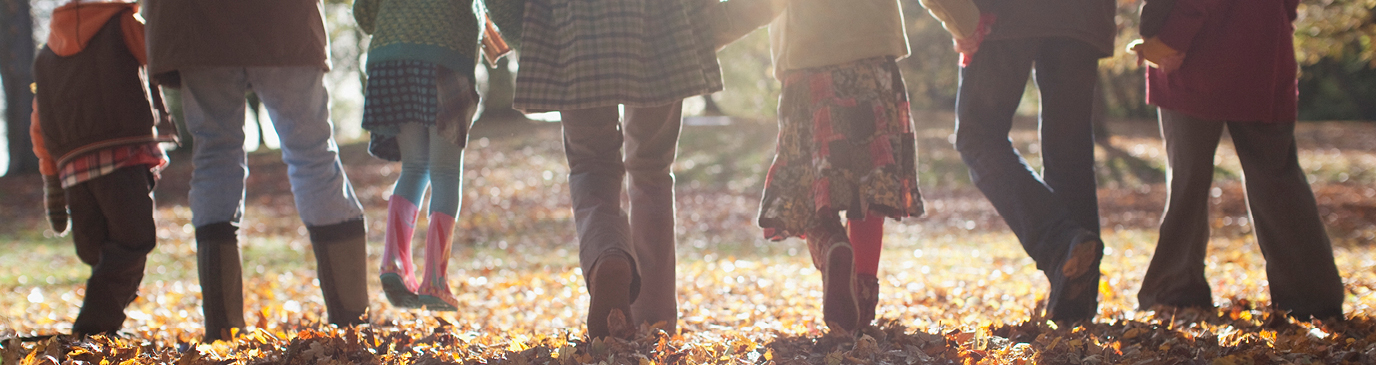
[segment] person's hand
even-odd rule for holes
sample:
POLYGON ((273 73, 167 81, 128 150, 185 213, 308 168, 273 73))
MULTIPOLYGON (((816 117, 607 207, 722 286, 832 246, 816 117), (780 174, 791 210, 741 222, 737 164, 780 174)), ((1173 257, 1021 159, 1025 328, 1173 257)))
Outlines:
POLYGON ((1171 73, 1178 69, 1183 62, 1184 54, 1170 47, 1156 37, 1152 37, 1145 40, 1139 40, 1132 42, 1127 49, 1137 55, 1139 64, 1145 63, 1166 73, 1171 73))
POLYGON ((44 182, 45 204, 46 212, 51 226, 54 232, 60 235, 64 234, 68 228, 69 213, 65 195, 65 191, 61 185, 61 181, 59 177, 55 175, 43 175, 44 182))
POLYGON ((1162 57, 1158 60, 1153 62, 1157 68, 1168 74, 1176 71, 1181 67, 1185 54, 1177 52, 1162 57))
POLYGON ((985 13, 980 15, 980 20, 976 29, 973 34, 964 38, 954 38, 954 47, 956 51, 960 53, 960 66, 964 67, 968 66, 973 56, 978 50, 986 35, 990 33, 992 26, 998 17, 991 13, 985 13))
POLYGON ((1145 40, 1137 39, 1130 42, 1126 47, 1126 51, 1136 56, 1136 62, 1138 66, 1142 66, 1145 60, 1142 54, 1137 51, 1141 48, 1145 40))

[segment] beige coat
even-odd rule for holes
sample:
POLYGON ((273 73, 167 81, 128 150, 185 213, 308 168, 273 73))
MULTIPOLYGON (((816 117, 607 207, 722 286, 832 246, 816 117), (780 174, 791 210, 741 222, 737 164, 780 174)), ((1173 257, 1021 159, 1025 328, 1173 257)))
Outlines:
POLYGON ((833 65, 880 56, 906 57, 909 51, 901 8, 897 0, 731 0, 721 3, 716 14, 720 32, 719 43, 728 43, 767 23, 770 29, 771 48, 776 78, 790 70, 833 65))
POLYGON ((330 68, 327 35, 323 20, 323 8, 320 0, 146 0, 147 43, 150 73, 166 82, 175 70, 190 67, 259 66, 316 66, 326 69, 330 68))
POLYGON ((944 28, 956 38, 963 39, 972 37, 977 30, 980 19, 980 11, 972 0, 920 0, 921 4, 927 9, 932 16, 941 21, 944 28))

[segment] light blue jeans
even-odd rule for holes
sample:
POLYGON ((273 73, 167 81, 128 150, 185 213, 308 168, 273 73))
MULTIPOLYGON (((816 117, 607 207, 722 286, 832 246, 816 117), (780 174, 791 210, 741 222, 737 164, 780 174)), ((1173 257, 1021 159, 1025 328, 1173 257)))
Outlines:
POLYGON ((298 213, 306 226, 325 226, 363 218, 363 212, 339 160, 328 108, 329 100, 323 81, 324 71, 317 67, 224 67, 190 68, 180 70, 182 82, 181 96, 187 127, 194 140, 193 162, 194 167, 189 195, 193 225, 199 227, 222 222, 239 222, 243 217, 246 179, 249 174, 244 146, 245 94, 254 91, 266 107, 281 141, 282 157, 288 168, 288 174, 298 213))
POLYGON ((418 206, 428 183, 432 187, 429 208, 429 213, 440 212, 456 217, 462 199, 463 148, 439 135, 436 126, 428 126, 418 123, 406 123, 401 125, 397 139, 401 155, 401 172, 393 191, 393 195, 402 197, 418 206))

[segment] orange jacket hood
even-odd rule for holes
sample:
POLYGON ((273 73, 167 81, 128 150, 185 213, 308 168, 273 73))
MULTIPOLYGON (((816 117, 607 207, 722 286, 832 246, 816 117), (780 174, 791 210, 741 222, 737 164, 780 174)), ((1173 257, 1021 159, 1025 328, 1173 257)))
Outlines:
POLYGON ((143 20, 137 15, 139 7, 137 3, 115 0, 106 2, 90 2, 74 1, 59 7, 53 12, 47 46, 60 56, 70 56, 82 51, 93 36, 109 21, 119 16, 126 44, 141 64, 146 64, 146 53, 143 40, 143 20))

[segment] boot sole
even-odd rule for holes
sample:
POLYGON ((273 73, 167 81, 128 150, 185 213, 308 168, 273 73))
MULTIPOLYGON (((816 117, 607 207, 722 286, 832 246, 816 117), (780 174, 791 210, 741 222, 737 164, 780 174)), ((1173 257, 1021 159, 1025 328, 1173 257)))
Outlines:
POLYGON ((853 260, 853 250, 847 245, 837 245, 830 248, 827 257, 827 272, 825 273, 823 310, 824 320, 828 325, 851 331, 856 329, 859 316, 859 308, 854 289, 853 260))
POLYGON ((394 306, 404 308, 419 308, 423 305, 417 294, 408 289, 400 275, 395 273, 384 273, 379 276, 384 293, 389 302, 394 306))
POLYGON ((428 295, 419 295, 418 300, 422 306, 419 307, 432 311, 442 311, 447 312, 458 311, 456 306, 445 301, 439 297, 428 295))
POLYGON ((1071 251, 1061 269, 1064 276, 1070 279, 1077 278, 1090 270, 1093 262, 1097 255, 1095 251, 1098 247, 1097 242, 1090 240, 1084 240, 1077 243, 1070 251, 1071 251))
POLYGON ((1072 322, 1085 319, 1090 319, 1094 317, 1097 304, 1097 280, 1088 281, 1091 277, 1097 279, 1097 275, 1089 275, 1094 269, 1093 265, 1098 255, 1097 250, 1101 250, 1098 240, 1090 236, 1081 235, 1076 238, 1059 270, 1059 283, 1054 283, 1047 309, 1048 315, 1053 321, 1062 322, 1072 322))

